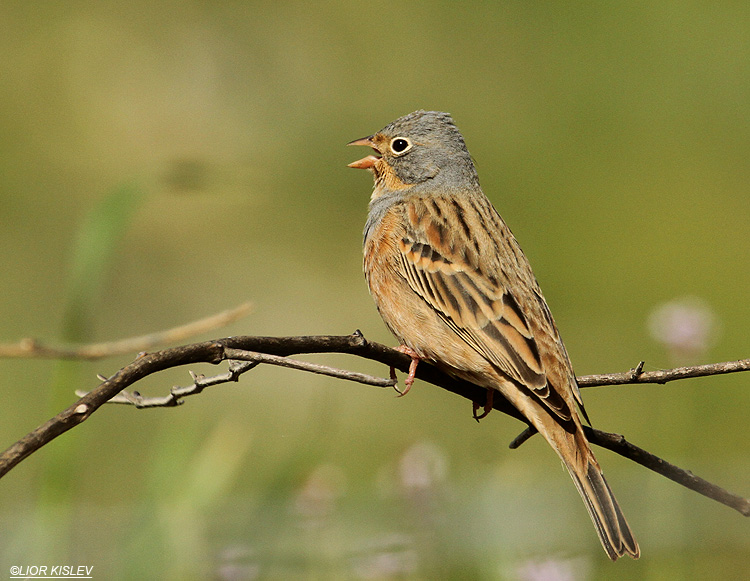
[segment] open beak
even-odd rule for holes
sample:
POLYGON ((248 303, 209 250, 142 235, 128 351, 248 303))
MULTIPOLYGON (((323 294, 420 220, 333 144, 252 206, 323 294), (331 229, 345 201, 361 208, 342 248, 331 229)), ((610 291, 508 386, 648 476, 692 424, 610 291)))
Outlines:
MULTIPOLYGON (((371 169, 380 158, 379 156, 373 155, 369 155, 365 157, 349 164, 348 167, 359 169, 371 169)), ((378 152, 372 139, 372 135, 367 137, 355 140, 347 144, 349 146, 367 146, 373 148, 378 154, 378 152)))

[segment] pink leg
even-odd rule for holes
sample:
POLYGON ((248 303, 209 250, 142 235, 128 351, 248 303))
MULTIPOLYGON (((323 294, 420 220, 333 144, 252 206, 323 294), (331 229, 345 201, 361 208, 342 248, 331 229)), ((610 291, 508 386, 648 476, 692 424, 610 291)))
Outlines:
POLYGON ((477 412, 482 406, 475 402, 473 402, 473 418, 478 422, 489 414, 493 410, 494 392, 495 390, 491 388, 488 388, 487 393, 485 405, 483 407, 483 412, 481 415, 477 415, 477 412))
MULTIPOLYGON (((404 382, 405 388, 403 391, 399 391, 397 386, 394 387, 398 393, 398 397, 402 397, 408 393, 412 386, 415 380, 415 374, 420 358, 414 350, 405 345, 400 345, 397 350, 411 357, 412 359, 407 377, 404 382)), ((395 380, 396 376, 395 368, 391 367, 390 374, 391 378, 395 380)))

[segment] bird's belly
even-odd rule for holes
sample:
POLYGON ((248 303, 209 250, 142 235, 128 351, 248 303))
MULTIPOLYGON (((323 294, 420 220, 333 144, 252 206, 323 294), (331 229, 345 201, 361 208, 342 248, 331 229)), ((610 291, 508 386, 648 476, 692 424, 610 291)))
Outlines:
POLYGON ((387 327, 401 343, 413 349, 421 358, 438 364, 444 371, 482 385, 496 383, 489 379, 497 373, 488 361, 460 337, 436 311, 409 287, 407 282, 398 274, 387 269, 376 269, 367 273, 370 290, 379 312, 387 327))

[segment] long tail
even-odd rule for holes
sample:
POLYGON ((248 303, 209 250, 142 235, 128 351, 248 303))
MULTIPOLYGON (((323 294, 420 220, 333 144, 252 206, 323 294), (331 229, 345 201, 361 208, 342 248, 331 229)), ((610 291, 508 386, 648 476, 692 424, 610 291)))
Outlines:
POLYGON ((629 555, 635 559, 641 556, 641 552, 631 530, 606 480, 582 431, 575 434, 565 434, 569 447, 575 446, 575 450, 560 450, 558 442, 550 442, 562 460, 580 493, 604 549, 613 561, 624 555, 629 555))
POLYGON ((626 554, 635 559, 639 558, 640 550, 631 530, 606 480, 586 438, 578 416, 573 412, 567 426, 563 427, 547 410, 531 398, 523 396, 520 390, 505 389, 502 383, 499 389, 531 422, 559 456, 572 478, 586 506, 602 545, 609 557, 614 561, 626 554))
POLYGON ((599 466, 589 458, 584 474, 579 474, 576 468, 563 461, 583 499, 601 542, 610 559, 614 561, 626 554, 635 559, 639 558, 640 552, 638 545, 622 512, 599 466))

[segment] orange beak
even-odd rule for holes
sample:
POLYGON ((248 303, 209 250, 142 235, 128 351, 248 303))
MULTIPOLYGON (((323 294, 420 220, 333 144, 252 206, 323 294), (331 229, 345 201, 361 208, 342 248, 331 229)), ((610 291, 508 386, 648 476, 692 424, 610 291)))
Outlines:
MULTIPOLYGON (((370 155, 349 164, 348 167, 359 169, 371 169, 380 158, 374 155, 370 155)), ((356 146, 367 146, 376 149, 373 141, 372 140, 372 135, 367 137, 355 140, 347 144, 349 146, 353 145, 356 146)))

